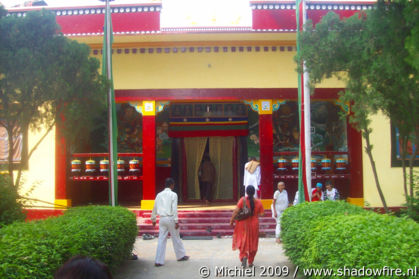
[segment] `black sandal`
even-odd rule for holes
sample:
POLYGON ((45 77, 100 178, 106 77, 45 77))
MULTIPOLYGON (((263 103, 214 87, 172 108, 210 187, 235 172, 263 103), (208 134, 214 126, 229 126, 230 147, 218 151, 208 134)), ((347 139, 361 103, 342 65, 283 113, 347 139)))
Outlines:
POLYGON ((242 267, 245 268, 246 268, 247 264, 247 257, 243 257, 242 261, 241 259, 242 267))

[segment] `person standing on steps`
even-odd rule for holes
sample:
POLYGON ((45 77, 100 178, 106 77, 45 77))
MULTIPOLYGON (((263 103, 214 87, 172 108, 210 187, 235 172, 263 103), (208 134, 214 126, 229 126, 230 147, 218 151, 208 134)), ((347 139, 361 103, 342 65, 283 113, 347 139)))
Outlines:
POLYGON ((160 216, 159 229, 159 233, 157 249, 155 261, 155 266, 159 267, 164 265, 166 248, 167 238, 169 231, 171 236, 173 247, 178 261, 185 261, 189 259, 189 256, 187 256, 182 242, 180 238, 179 231, 178 214, 177 210, 178 198, 177 194, 173 191, 175 184, 173 178, 166 178, 165 183, 166 188, 157 195, 155 201, 151 217, 152 225, 156 226, 156 219, 157 215, 160 216))
POLYGON ((201 183, 200 186, 200 194, 201 198, 205 203, 207 205, 210 203, 208 202, 212 200, 212 190, 216 175, 216 171, 214 166, 211 161, 209 155, 206 153, 203 158, 203 160, 199 169, 198 174, 201 183))
POLYGON ((245 187, 245 193, 247 193, 247 190, 246 190, 249 185, 251 185, 255 188, 256 192, 255 194, 255 198, 257 198, 261 195, 258 195, 261 178, 260 164, 255 157, 251 157, 249 161, 245 164, 244 171, 244 175, 243 184, 245 187))

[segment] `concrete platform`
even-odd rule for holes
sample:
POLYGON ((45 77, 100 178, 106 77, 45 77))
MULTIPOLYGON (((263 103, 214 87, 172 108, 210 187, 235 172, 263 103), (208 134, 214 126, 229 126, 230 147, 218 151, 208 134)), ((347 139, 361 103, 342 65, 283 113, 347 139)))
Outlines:
POLYGON ((138 256, 138 260, 130 260, 125 262, 114 275, 114 278, 119 279, 160 278, 164 279, 199 278, 263 278, 270 277, 293 278, 295 268, 289 261, 285 255, 281 245, 276 244, 274 238, 260 238, 259 243, 259 251, 255 258, 255 269, 247 271, 250 274, 240 274, 242 271, 241 264, 239 260, 239 251, 232 251, 232 238, 215 238, 212 240, 183 240, 184 245, 188 255, 191 257, 189 261, 183 262, 177 262, 174 253, 171 240, 168 240, 166 251, 166 261, 164 266, 160 267, 154 267, 154 261, 157 244, 157 239, 149 240, 143 240, 138 237, 134 247, 134 251, 138 256), (263 276, 262 272, 270 269, 275 271, 275 268, 289 271, 287 276, 270 276, 268 272, 263 276), (220 270, 223 269, 235 273, 223 276, 220 272, 216 277, 216 269, 220 270), (210 273, 209 277, 204 277, 199 271, 206 267, 210 273))

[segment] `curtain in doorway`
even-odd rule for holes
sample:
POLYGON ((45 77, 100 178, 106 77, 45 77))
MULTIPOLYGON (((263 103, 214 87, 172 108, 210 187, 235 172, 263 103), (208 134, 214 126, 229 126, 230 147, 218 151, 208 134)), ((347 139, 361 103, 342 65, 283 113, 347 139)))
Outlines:
POLYGON ((233 153, 234 137, 209 137, 209 154, 212 162, 216 170, 216 177, 215 182, 213 186, 214 194, 214 199, 233 199, 233 153))
POLYGON ((198 174, 199 167, 201 163, 205 149, 207 141, 207 137, 184 137, 184 143, 186 156, 187 168, 187 183, 188 199, 200 199, 200 194, 198 174))

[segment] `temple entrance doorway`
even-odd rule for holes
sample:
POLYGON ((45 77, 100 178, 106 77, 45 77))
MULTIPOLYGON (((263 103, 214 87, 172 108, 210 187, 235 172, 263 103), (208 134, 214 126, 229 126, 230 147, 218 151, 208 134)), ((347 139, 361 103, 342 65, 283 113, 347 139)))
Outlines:
POLYGON ((235 170, 236 166, 234 159, 236 157, 235 138, 231 136, 227 137, 184 137, 184 156, 185 162, 183 172, 184 183, 183 184, 183 196, 186 201, 196 201, 201 200, 202 194, 200 190, 199 169, 205 155, 207 155, 215 169, 215 174, 210 195, 210 200, 215 201, 231 201, 235 200, 235 186, 238 182, 234 178, 236 174, 235 170))

